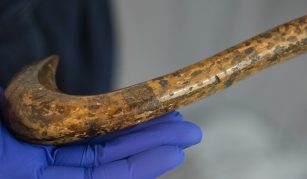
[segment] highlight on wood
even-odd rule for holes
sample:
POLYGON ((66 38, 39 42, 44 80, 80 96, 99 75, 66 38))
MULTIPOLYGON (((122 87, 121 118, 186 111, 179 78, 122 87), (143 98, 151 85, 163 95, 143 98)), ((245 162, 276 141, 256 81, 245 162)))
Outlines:
POLYGON ((185 105, 214 94, 221 90, 226 88, 245 78, 273 65, 280 63, 304 53, 307 51, 307 16, 302 17, 276 27, 221 52, 213 56, 186 67, 160 77, 131 86, 104 94, 89 96, 77 96, 66 94, 58 90, 55 80, 55 75, 58 62, 58 56, 51 56, 39 62, 26 67, 14 77, 5 91, 7 113, 5 119, 10 130, 19 138, 28 142, 43 144, 65 144, 108 133, 141 123, 185 105))

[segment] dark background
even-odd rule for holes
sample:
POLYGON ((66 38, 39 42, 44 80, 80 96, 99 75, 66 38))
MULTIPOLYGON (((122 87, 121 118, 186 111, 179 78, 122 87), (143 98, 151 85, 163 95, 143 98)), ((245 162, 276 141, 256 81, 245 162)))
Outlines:
POLYGON ((91 1, 78 0, 0 0, 0 85, 6 86, 13 74, 17 72, 22 67, 28 64, 46 57, 53 54, 59 55, 61 59, 57 79, 59 88, 69 93, 78 94, 92 94, 111 90, 113 69, 116 60, 115 55, 114 33, 112 15, 112 7, 108 0, 89 0, 91 1))

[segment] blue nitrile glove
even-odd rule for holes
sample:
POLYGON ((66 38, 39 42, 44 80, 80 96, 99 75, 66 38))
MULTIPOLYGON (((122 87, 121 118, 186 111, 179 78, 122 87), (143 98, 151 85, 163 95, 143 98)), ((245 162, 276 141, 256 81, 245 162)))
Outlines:
MULTIPOLYGON (((145 123, 111 134, 95 138, 86 142, 73 145, 62 146, 60 147, 29 144, 15 139, 7 130, 1 122, 0 127, 0 179, 6 179, 99 179, 150 179, 155 178, 179 165, 183 161, 184 155, 183 149, 200 142, 202 135, 200 128, 189 122, 184 121, 182 116, 177 112, 172 112, 165 115, 145 123)), ((1 89, 0 94, 4 94, 1 89)))

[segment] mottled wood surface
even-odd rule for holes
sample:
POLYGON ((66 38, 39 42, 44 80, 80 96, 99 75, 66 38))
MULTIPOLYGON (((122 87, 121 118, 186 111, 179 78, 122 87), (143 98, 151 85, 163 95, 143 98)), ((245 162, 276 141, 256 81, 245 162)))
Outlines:
POLYGON ((105 94, 90 96, 75 96, 62 93, 57 89, 54 76, 58 62, 57 56, 52 56, 44 60, 26 67, 12 79, 11 83, 5 91, 7 112, 6 117, 6 122, 13 133, 19 138, 32 143, 49 144, 64 144, 115 131, 146 121, 182 106, 214 94, 259 71, 299 55, 307 51, 307 15, 300 18, 279 26, 232 47, 209 58, 169 74, 141 83, 105 94))

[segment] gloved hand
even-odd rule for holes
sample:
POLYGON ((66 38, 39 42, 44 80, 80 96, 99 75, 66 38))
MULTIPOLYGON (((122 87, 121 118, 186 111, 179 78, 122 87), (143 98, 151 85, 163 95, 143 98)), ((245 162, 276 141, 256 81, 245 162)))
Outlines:
MULTIPOLYGON (((0 179, 66 179, 68 178, 75 179, 148 179, 155 178, 179 165, 184 160, 184 149, 200 142, 202 136, 200 128, 189 122, 184 121, 182 116, 177 112, 171 112, 167 114, 142 124, 111 134, 94 138, 85 142, 77 144, 58 147, 59 146, 49 146, 29 144, 15 139, 7 130, 1 122, 0 127, 0 179)), ((0 87, 0 101, 3 101, 3 91, 0 87)), ((2 110, 6 109, 0 106, 2 110)))

